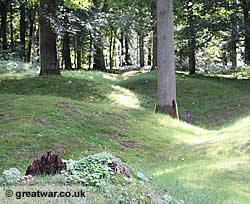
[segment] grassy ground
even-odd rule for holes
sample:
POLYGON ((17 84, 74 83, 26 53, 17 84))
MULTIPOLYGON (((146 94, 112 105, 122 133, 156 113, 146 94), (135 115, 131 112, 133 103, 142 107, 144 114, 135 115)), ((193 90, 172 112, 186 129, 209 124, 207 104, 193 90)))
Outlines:
MULTIPOLYGON (((96 72, 64 72, 63 76, 39 77, 33 74, 0 74, 0 172, 15 166, 24 173, 27 167, 40 153, 50 150, 59 151, 63 159, 78 158, 82 155, 106 150, 115 154, 127 161, 134 170, 143 172, 148 178, 152 177, 152 184, 148 184, 147 191, 155 190, 154 198, 156 203, 158 197, 164 195, 170 195, 179 200, 183 200, 188 203, 250 203, 249 180, 250 171, 249 164, 250 121, 249 110, 250 101, 249 86, 249 80, 237 80, 207 77, 196 75, 191 77, 183 73, 177 73, 177 99, 180 117, 193 124, 175 120, 167 116, 154 113, 154 109, 156 90, 156 72, 139 74, 136 72, 126 73, 122 75, 115 75, 96 72)), ((30 187, 42 189, 51 187, 46 180, 39 179, 30 187)), ((129 190, 114 187, 112 201, 118 200, 119 191, 129 192, 129 190)), ((0 189, 0 201, 7 201, 0 189)), ((140 189, 144 187, 131 186, 131 189, 140 189)), ((96 203, 100 201, 95 193, 96 203)), ((99 198, 104 199, 101 192, 99 198)), ((21 187, 12 187, 17 190, 21 187)))

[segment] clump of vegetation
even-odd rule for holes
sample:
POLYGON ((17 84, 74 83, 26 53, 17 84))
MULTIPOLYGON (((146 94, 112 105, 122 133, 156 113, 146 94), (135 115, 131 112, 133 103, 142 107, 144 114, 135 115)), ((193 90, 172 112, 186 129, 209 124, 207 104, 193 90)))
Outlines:
POLYGON ((0 74, 3 73, 14 73, 31 72, 38 72, 40 68, 40 65, 35 63, 25 63, 21 61, 15 60, 0 60, 0 74))
POLYGON ((19 175, 20 177, 20 171, 18 169, 14 168, 10 168, 9 170, 4 170, 2 174, 4 175, 0 178, 0 183, 7 184, 7 185, 16 184, 18 181, 19 175))
POLYGON ((67 170, 64 171, 64 175, 66 176, 68 182, 79 183, 86 185, 97 186, 101 186, 106 185, 106 183, 110 181, 115 183, 121 179, 124 181, 128 181, 130 177, 130 172, 128 168, 126 168, 124 163, 120 159, 113 156, 113 155, 106 152, 102 152, 96 154, 90 155, 79 160, 70 160, 66 161, 67 166, 67 170))

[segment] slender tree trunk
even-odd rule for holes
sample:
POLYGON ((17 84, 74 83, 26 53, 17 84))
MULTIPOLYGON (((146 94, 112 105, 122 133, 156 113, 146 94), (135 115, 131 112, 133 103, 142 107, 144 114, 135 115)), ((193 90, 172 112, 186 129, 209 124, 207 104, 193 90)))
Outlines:
POLYGON ((92 49, 93 45, 93 39, 91 33, 92 32, 89 32, 89 36, 90 40, 89 45, 89 54, 88 56, 89 62, 88 61, 89 66, 88 68, 90 71, 92 62, 92 57, 93 47, 92 49))
POLYGON ((63 56, 65 64, 65 69, 67 70, 71 70, 72 68, 71 58, 70 47, 70 38, 69 33, 66 32, 63 38, 63 56))
POLYGON ((113 40, 113 31, 110 32, 109 48, 109 64, 111 70, 113 68, 112 59, 112 54, 113 40))
POLYGON ((193 39, 189 39, 189 74, 195 74, 196 66, 195 51, 194 46, 195 42, 194 44, 193 39))
POLYGON ((2 42, 1 40, 2 44, 2 49, 6 51, 8 49, 7 38, 7 14, 8 4, 8 0, 6 1, 7 0, 2 0, 0 1, 1 13, 1 34, 2 42))
POLYGON ((121 40, 120 38, 121 46, 121 66, 125 66, 126 65, 125 60, 125 55, 124 46, 125 48, 124 43, 124 32, 121 32, 121 40))
POLYGON ((144 39, 142 35, 140 35, 139 38, 139 42, 140 56, 140 67, 144 67, 145 63, 144 65, 144 39))
MULTIPOLYGON (((151 62, 152 61, 152 54, 151 54, 151 45, 153 45, 151 44, 151 41, 149 42, 149 45, 148 45, 148 63, 147 62, 148 66, 151 66, 152 63, 151 62)), ((151 39, 150 39, 151 40, 151 39)))
POLYGON ((245 34, 244 32, 245 38, 245 63, 248 65, 250 65, 250 18, 249 14, 250 10, 250 1, 248 0, 242 0, 243 7, 244 21, 244 26, 245 34))
POLYGON ((112 67, 116 66, 115 62, 116 54, 116 39, 114 36, 113 42, 112 55, 112 59, 111 64, 112 62, 112 67))
POLYGON ((11 52, 14 52, 14 36, 13 21, 13 7, 11 6, 14 6, 11 1, 10 10, 10 32, 11 46, 11 52))
POLYGON ((77 68, 78 70, 82 69, 82 59, 81 61, 82 57, 82 48, 81 50, 82 45, 81 38, 79 34, 77 34, 77 68))
POLYGON ((188 15, 189 33, 188 45, 189 51, 189 56, 188 54, 189 60, 189 74, 195 74, 196 68, 195 48, 196 46, 196 34, 194 29, 195 23, 194 24, 193 3, 194 5, 193 0, 189 0, 187 3, 188 15))
POLYGON ((125 64, 128 66, 132 65, 131 60, 129 48, 129 38, 127 32, 125 35, 125 64))
POLYGON ((24 1, 20 1, 20 41, 21 39, 20 45, 21 45, 20 47, 21 49, 20 53, 20 57, 22 60, 26 60, 25 55, 26 48, 25 43, 26 45, 25 39, 26 23, 25 19, 26 17, 25 7, 25 3, 24 1))
POLYGON ((153 63, 151 69, 151 71, 156 69, 157 65, 157 22, 155 22, 153 34, 153 63))
POLYGON ((177 104, 176 99, 176 88, 175 65, 174 43, 173 20, 173 9, 172 0, 157 0, 157 3, 158 35, 158 84, 157 97, 156 112, 164 113, 169 115, 174 118, 178 118, 177 104))
POLYGON ((47 18, 50 16, 54 17, 57 9, 56 0, 40 0, 40 6, 39 27, 39 36, 40 52, 40 56, 41 66, 40 75, 59 75, 60 73, 60 69, 58 68, 57 61, 57 51, 56 46, 57 36, 55 32, 53 30, 47 18))
POLYGON ((232 69, 237 69, 237 28, 236 11, 237 4, 236 0, 233 0, 233 8, 234 10, 232 16, 232 27, 231 44, 231 55, 232 69))
POLYGON ((36 12, 34 11, 30 11, 29 16, 29 41, 28 46, 27 57, 27 61, 30 62, 31 60, 31 55, 32 45, 33 39, 34 25, 36 12), (30 14, 33 12, 34 12, 34 15, 30 14))

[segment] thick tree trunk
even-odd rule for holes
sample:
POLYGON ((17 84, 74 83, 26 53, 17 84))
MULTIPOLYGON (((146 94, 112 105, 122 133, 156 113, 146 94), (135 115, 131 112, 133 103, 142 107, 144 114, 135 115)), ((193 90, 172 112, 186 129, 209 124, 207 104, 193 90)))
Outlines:
POLYGON ((174 118, 178 118, 177 104, 176 99, 176 88, 175 65, 174 43, 173 20, 173 9, 172 0, 157 0, 157 3, 158 35, 158 84, 157 97, 156 112, 164 113, 169 115, 174 118))
POLYGON ((245 39, 245 63, 248 65, 250 65, 250 18, 249 14, 250 10, 250 1, 248 0, 242 0, 243 6, 244 19, 245 39))
POLYGON ((140 35, 139 38, 139 48, 140 52, 139 50, 140 54, 140 67, 144 67, 145 63, 144 60, 144 39, 142 35, 140 35))
POLYGON ((39 27, 39 34, 40 54, 40 58, 41 66, 40 75, 59 75, 60 73, 60 69, 58 68, 57 61, 57 51, 56 46, 57 36, 55 32, 53 30, 48 18, 50 16, 55 16, 57 6, 56 5, 56 0, 40 0, 40 6, 39 27))
POLYGON ((25 5, 23 1, 20 1, 20 41, 21 39, 20 44, 20 57, 22 60, 26 60, 25 57, 25 42, 26 44, 25 39, 26 23, 25 18, 26 18, 25 5))
POLYGON ((71 58, 70 47, 70 38, 69 33, 65 33, 64 37, 63 38, 63 57, 65 64, 65 69, 67 70, 71 70, 72 68, 71 58))
POLYGON ((94 60, 94 64, 93 66, 94 70, 104 71, 106 70, 104 57, 103 50, 103 49, 99 47, 99 46, 95 44, 94 47, 95 47, 94 60))
POLYGON ((2 42, 1 40, 2 45, 2 49, 6 51, 8 49, 7 40, 7 14, 8 4, 8 0, 6 1, 7 0, 2 0, 1 2, 0 0, 1 14, 1 34, 2 42))
POLYGON ((129 38, 127 32, 125 35, 125 62, 127 66, 132 65, 131 60, 129 48, 129 38))

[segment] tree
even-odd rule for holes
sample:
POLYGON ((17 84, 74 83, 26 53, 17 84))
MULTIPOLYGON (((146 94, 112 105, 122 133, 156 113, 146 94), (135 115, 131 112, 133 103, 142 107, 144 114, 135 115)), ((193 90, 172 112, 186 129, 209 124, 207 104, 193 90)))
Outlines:
POLYGON ((250 18, 249 14, 250 10, 250 1, 248 0, 242 0, 242 4, 244 17, 244 27, 245 43, 245 61, 247 65, 250 65, 250 18))
POLYGON ((6 51, 8 47, 7 38, 7 13, 9 5, 9 1, 7 0, 0 0, 0 4, 1 20, 1 33, 2 43, 1 41, 2 45, 2 49, 6 51))
POLYGON ((40 0, 40 6, 39 27, 39 31, 40 39, 39 37, 40 52, 40 56, 41 66, 40 75, 59 75, 60 73, 60 69, 58 68, 57 59, 57 53, 56 44, 57 36, 55 32, 53 30, 49 18, 53 18, 55 17, 57 5, 56 4, 56 0, 40 0))
POLYGON ((25 47, 26 41, 25 42, 26 30, 26 4, 25 6, 26 0, 21 0, 20 3, 20 9, 19 7, 20 11, 20 38, 21 42, 20 47, 21 49, 20 53, 20 57, 22 60, 26 60, 25 57, 25 51, 26 45, 25 47))
POLYGON ((157 26, 158 32, 157 31, 158 37, 158 84, 157 97, 156 112, 164 113, 169 115, 174 118, 178 118, 177 104, 176 99, 176 89, 175 66, 174 43, 173 20, 173 9, 172 0, 157 0, 157 18, 158 22, 157 26))

